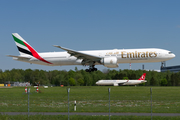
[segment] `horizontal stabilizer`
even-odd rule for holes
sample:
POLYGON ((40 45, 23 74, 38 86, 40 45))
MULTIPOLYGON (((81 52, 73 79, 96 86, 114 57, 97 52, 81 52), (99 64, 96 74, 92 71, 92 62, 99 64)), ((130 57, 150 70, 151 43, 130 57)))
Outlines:
POLYGON ((11 57, 21 59, 31 59, 31 57, 26 57, 20 56, 8 55, 6 56, 11 57))

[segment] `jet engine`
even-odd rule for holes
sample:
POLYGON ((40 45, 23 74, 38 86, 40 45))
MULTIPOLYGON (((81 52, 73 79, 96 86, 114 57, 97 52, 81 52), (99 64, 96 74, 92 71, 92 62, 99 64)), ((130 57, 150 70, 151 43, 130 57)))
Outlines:
POLYGON ((115 68, 119 67, 118 63, 117 62, 117 58, 115 57, 109 57, 101 59, 101 63, 106 67, 111 68, 115 68))
POLYGON ((116 83, 114 83, 114 86, 120 86, 116 83))

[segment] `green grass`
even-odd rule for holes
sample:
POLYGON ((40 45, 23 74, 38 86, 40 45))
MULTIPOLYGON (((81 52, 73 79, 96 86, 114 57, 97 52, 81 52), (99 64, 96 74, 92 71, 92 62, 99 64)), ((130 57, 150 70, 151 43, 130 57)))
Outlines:
MULTIPOLYGON (((111 101, 111 112, 121 112, 128 113, 126 112, 139 113, 151 113, 150 91, 150 87, 146 87, 122 86, 119 87, 109 86, 111 89, 110 97, 111 101)), ((90 86, 84 87, 78 87, 70 87, 70 112, 75 112, 73 111, 74 105, 74 100, 78 101, 77 102, 77 112, 109 112, 109 106, 108 86, 90 86)), ((40 93, 33 92, 37 89, 31 87, 30 102, 30 112, 68 112, 68 106, 67 102, 68 98, 67 91, 67 87, 50 87, 46 89, 40 87, 39 90, 42 92, 40 93)), ((152 97, 153 101, 153 113, 180 113, 180 87, 152 87, 152 91, 153 93, 152 97)), ((24 87, 14 87, 9 89, 5 88, 0 88, 0 112, 27 112, 28 95, 24 93, 24 87)))

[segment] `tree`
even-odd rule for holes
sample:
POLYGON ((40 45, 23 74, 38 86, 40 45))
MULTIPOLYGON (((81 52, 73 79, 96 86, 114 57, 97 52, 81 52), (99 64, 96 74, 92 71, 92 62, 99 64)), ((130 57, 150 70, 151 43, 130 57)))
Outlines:
POLYGON ((76 73, 75 71, 71 70, 68 72, 69 77, 75 78, 74 77, 76 73))
POLYGON ((5 82, 8 75, 5 73, 0 73, 0 83, 4 83, 5 82))
POLYGON ((78 68, 76 66, 75 69, 76 73, 78 70, 78 68))
POLYGON ((161 79, 161 84, 160 82, 161 86, 166 86, 167 84, 168 83, 166 78, 162 78, 164 79, 161 79))
POLYGON ((179 84, 179 83, 180 79, 179 81, 180 78, 178 73, 174 73, 175 85, 176 86, 180 85, 179 84))
POLYGON ((84 86, 88 86, 92 84, 92 78, 90 74, 88 73, 84 75, 84 86))
POLYGON ((175 86, 175 77, 174 72, 171 76, 171 85, 174 86, 175 86))
POLYGON ((84 79, 81 73, 80 72, 76 72, 75 76, 74 76, 76 84, 78 85, 78 80, 81 79, 83 80, 84 79))
POLYGON ((71 86, 75 86, 75 82, 74 78, 70 77, 72 78, 69 78, 69 85, 71 86))
MULTIPOLYGON (((93 86, 97 84, 95 84, 98 80, 103 79, 138 79, 143 73, 147 73, 146 77, 147 83, 144 85, 156 85, 169 86, 171 85, 176 86, 180 86, 180 72, 178 73, 172 73, 169 71, 163 73, 159 73, 155 71, 132 70, 112 70, 108 69, 105 71, 104 69, 104 73, 98 70, 93 72, 89 73, 84 70, 83 69, 79 70, 75 67, 75 71, 71 70, 67 72, 66 70, 60 71, 56 70, 50 71, 46 71, 37 69, 33 70, 29 69, 25 70, 19 69, 6 70, 3 72, 0 68, 0 83, 4 83, 10 81, 30 82, 32 84, 39 83, 39 81, 41 85, 44 84, 62 85, 76 85, 93 86)), ((145 84, 140 84, 143 85, 145 84)))
POLYGON ((119 77, 118 73, 120 73, 118 71, 114 70, 110 70, 108 74, 112 79, 119 79, 116 77, 119 77))
POLYGON ((80 77, 77 81, 80 86, 82 86, 84 83, 83 79, 81 78, 80 77))
POLYGON ((129 80, 128 77, 123 77, 123 80, 129 80))
POLYGON ((153 76, 150 80, 150 85, 155 86, 156 85, 156 81, 154 77, 153 76))
POLYGON ((127 73, 124 71, 123 71, 119 73, 119 77, 116 79, 123 79, 123 77, 127 77, 127 73))
POLYGON ((158 81, 158 72, 154 71, 149 71, 151 76, 150 83, 150 85, 157 86, 161 83, 158 81))
POLYGON ((55 85, 58 86, 63 85, 63 81, 64 75, 62 74, 57 74, 55 77, 55 85))
POLYGON ((170 70, 166 71, 165 75, 166 73, 166 78, 168 83, 167 84, 168 86, 172 86, 171 81, 171 72, 169 71, 170 70))
POLYGON ((136 75, 137 74, 133 73, 129 75, 128 78, 131 79, 137 79, 136 76, 136 75))

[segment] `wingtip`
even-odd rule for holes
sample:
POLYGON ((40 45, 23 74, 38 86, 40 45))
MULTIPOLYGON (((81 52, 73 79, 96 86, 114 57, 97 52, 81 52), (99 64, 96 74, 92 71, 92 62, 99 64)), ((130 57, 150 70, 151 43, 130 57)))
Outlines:
POLYGON ((7 57, 11 57, 11 55, 6 55, 7 57))
POLYGON ((56 47, 60 47, 61 46, 55 45, 52 46, 56 47))
POLYGON ((62 47, 57 45, 53 45, 53 46, 58 48, 62 48, 62 47))

